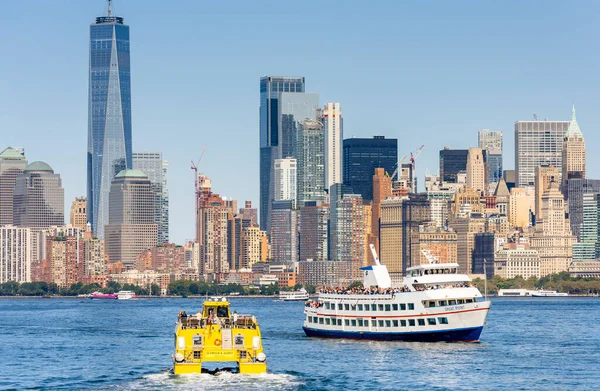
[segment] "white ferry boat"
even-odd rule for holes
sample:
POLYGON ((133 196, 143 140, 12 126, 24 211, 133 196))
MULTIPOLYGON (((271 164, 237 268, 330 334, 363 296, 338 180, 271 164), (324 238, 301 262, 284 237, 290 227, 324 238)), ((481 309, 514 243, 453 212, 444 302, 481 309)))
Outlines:
POLYGON ((116 293, 118 301, 119 300, 128 300, 132 299, 137 298, 137 295, 132 291, 120 291, 116 293))
POLYGON ((487 317, 491 302, 483 298, 479 290, 470 284, 470 278, 466 275, 457 273, 458 263, 433 263, 407 268, 407 274, 403 279, 403 286, 393 288, 386 266, 380 263, 372 246, 375 265, 361 268, 364 272, 364 289, 334 290, 319 294, 318 300, 306 303, 305 311, 304 330, 307 336, 316 337, 417 341, 455 341, 474 342, 478 341, 487 317))
POLYGON ((555 291, 545 290, 541 290, 535 291, 531 291, 530 295, 533 297, 563 297, 568 296, 568 293, 562 293, 555 291))
POLYGON ((303 288, 300 289, 296 291, 280 291, 279 295, 279 299, 283 301, 304 301, 309 299, 309 295, 307 291, 303 288))

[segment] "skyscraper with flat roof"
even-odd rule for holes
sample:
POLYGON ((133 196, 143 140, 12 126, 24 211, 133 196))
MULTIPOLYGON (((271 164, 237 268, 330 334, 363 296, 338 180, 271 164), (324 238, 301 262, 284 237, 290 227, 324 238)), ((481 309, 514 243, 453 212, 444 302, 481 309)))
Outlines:
POLYGON ((13 194, 17 175, 21 174, 26 167, 28 163, 23 153, 16 149, 11 147, 9 147, 0 153, 0 226, 13 224, 13 194))
POLYGON ((162 153, 158 152, 134 152, 132 158, 133 168, 141 171, 145 173, 150 181, 155 197, 155 220, 158 225, 158 244, 164 244, 169 242, 169 196, 167 184, 167 171, 168 165, 167 161, 162 159, 162 153))
POLYGON ((271 207, 274 196, 274 160, 287 157, 281 155, 285 152, 293 151, 295 142, 290 132, 294 133, 291 120, 305 120, 306 115, 301 118, 296 118, 296 110, 305 111, 310 107, 310 103, 306 105, 296 102, 293 96, 286 95, 283 100, 283 109, 288 117, 283 121, 286 127, 286 132, 282 128, 282 107, 280 103, 282 99, 282 93, 292 93, 303 94, 305 90, 305 81, 304 77, 265 76, 260 79, 260 184, 260 223, 261 229, 270 231, 269 218, 271 214, 271 207), (286 139, 286 151, 282 150, 286 139))
POLYGON ((329 188, 336 183, 342 183, 342 157, 343 123, 342 112, 339 103, 326 103, 322 113, 322 121, 324 130, 325 152, 325 188, 329 188))
POLYGON ((516 187, 533 187, 535 184, 535 167, 546 166, 562 167, 562 153, 563 137, 567 130, 570 123, 569 121, 535 121, 519 121, 515 122, 515 165, 516 187))
POLYGON ((323 126, 320 121, 307 119, 298 122, 297 155, 297 182, 298 204, 301 208, 306 202, 313 201, 323 201, 325 192, 324 165, 325 165, 324 136, 323 126))
POLYGON ((486 150, 488 167, 487 180, 488 183, 497 183, 502 175, 503 165, 503 160, 502 156, 503 148, 503 140, 501 131, 493 131, 486 129, 481 129, 478 134, 478 138, 479 148, 486 150))
POLYGON ((360 194, 365 201, 371 201, 373 198, 373 185, 372 178, 376 168, 382 168, 390 175, 393 173, 398 162, 397 147, 398 143, 397 139, 387 139, 383 136, 375 136, 372 138, 352 138, 343 140, 343 181, 344 185, 352 189, 353 194, 360 194))
POLYGON ((92 225, 92 230, 100 238, 104 238, 104 226, 108 224, 109 206, 109 194, 112 180, 121 171, 132 167, 131 87, 130 76, 130 51, 129 26, 123 24, 123 17, 112 16, 109 1, 108 15, 97 17, 95 22, 90 27, 89 99, 88 110, 87 205, 88 220, 92 225))
POLYGON ((468 150, 454 150, 447 147, 439 151, 440 179, 441 182, 457 183, 457 175, 461 172, 466 172, 467 166, 467 162, 468 150))

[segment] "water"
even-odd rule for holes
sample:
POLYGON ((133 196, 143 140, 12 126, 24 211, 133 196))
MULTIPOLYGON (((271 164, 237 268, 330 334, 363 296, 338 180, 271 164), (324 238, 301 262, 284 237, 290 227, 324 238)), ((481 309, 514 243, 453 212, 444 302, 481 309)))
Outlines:
POLYGON ((275 301, 271 299, 232 299, 232 307, 240 313, 252 313, 258 315, 270 374, 255 376, 230 374, 179 376, 170 375, 174 325, 179 309, 192 313, 202 306, 200 299, 159 299, 127 301, 72 299, 0 299, 0 389, 77 390, 442 390, 482 389, 538 390, 599 389, 600 375, 596 368, 600 358, 600 298, 544 298, 528 299, 495 299, 479 344, 449 343, 411 343, 313 339, 305 337, 301 328, 303 317, 303 303, 275 301))

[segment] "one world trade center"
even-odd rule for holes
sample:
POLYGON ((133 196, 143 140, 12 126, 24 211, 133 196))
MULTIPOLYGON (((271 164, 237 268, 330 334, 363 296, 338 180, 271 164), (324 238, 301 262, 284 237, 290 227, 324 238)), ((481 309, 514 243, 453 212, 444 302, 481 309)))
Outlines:
POLYGON ((87 177, 87 218, 96 237, 104 239, 104 226, 108 224, 109 192, 112 180, 120 171, 132 167, 131 89, 130 76, 130 49, 129 26, 123 24, 123 18, 112 16, 109 0, 107 16, 97 17, 95 22, 90 27, 89 91, 87 177))

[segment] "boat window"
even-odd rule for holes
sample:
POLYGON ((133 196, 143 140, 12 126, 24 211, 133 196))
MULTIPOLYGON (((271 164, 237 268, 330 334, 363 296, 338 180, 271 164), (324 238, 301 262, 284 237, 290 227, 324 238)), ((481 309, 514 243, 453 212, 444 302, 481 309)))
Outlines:
POLYGON ((342 310, 343 308, 343 306, 340 302, 338 305, 338 310, 342 310))
POLYGON ((371 310, 370 309, 370 308, 369 304, 365 304, 364 306, 364 310, 367 311, 371 310))
POLYGON ((202 336, 198 335, 194 335, 193 338, 193 345, 202 345, 202 336))
POLYGON ((363 327, 363 319, 358 319, 358 325, 359 327, 363 327))
POLYGON ((203 352, 199 351, 194 351, 193 356, 194 359, 201 359, 201 353, 203 352))
POLYGON ((457 302, 459 304, 463 304, 466 302, 462 299, 458 299, 457 302))
POLYGON ((390 304, 386 304, 385 307, 385 311, 391 311, 391 306, 390 304))
POLYGON ((392 304, 392 309, 395 311, 399 310, 398 309, 398 304, 392 304))
POLYGON ((330 325, 330 318, 326 318, 325 320, 325 324, 328 325, 330 325))
POLYGON ((386 322, 386 327, 391 327, 391 321, 389 320, 384 321, 386 322))
POLYGON ((407 322, 405 321, 407 320, 400 320, 400 323, 401 327, 406 327, 407 322))
POLYGON ((443 300, 439 302, 439 306, 447 306, 447 301, 443 300))
POLYGON ((405 311, 406 309, 406 304, 400 304, 400 310, 405 311))
POLYGON ((320 317, 319 318, 319 324, 324 324, 324 318, 320 317))
POLYGON ((310 323, 312 323, 312 317, 307 317, 307 321, 310 323))
POLYGON ((466 303, 470 303, 474 302, 474 299, 466 299, 466 303))
POLYGON ((448 321, 447 317, 439 317, 438 320, 439 324, 448 324, 448 321))
POLYGON ((421 326, 425 326, 425 319, 421 319, 423 318, 419 319, 418 320, 418 325, 421 326))
POLYGON ((344 308, 347 312, 350 308, 349 304, 344 304, 344 308))
POLYGON ((228 311, 228 307, 224 306, 219 306, 217 309, 217 316, 220 317, 225 317, 223 318, 229 317, 228 311))
POLYGON ((342 320, 341 319, 337 319, 337 325, 340 326, 342 325, 342 320))
POLYGON ((345 319, 345 326, 349 326, 350 324, 350 323, 349 319, 345 319))
POLYGON ((351 307, 352 310, 356 310, 356 304, 352 304, 351 307))
POLYGON ((449 300, 449 305, 456 305, 456 300, 449 300))
POLYGON ((374 319, 372 319, 371 322, 372 327, 376 327, 377 325, 377 321, 374 319))
POLYGON ((435 318, 429 318, 427 319, 428 325, 436 325, 436 321, 435 318))
POLYGON ((415 320, 413 319, 409 319, 408 322, 409 322, 409 326, 415 326, 415 320))
POLYGON ((384 305, 382 304, 380 304, 378 305, 379 311, 383 311, 384 309, 384 305))
POLYGON ((352 326, 356 326, 357 323, 355 319, 351 320, 351 322, 352 326))
POLYGON ((384 327, 384 321, 383 320, 379 320, 379 327, 384 327))
POLYGON ((358 311, 362 311, 363 309, 363 305, 362 304, 358 304, 357 307, 358 307, 358 311))
POLYGON ((456 273, 456 268, 452 268, 451 271, 451 273, 456 273))
POLYGON ((318 317, 313 317, 313 323, 318 323, 318 317))
POLYGON ((394 320, 392 321, 393 323, 393 327, 398 327, 398 320, 394 320))
POLYGON ((329 302, 325 302, 324 304, 324 308, 326 309, 330 309, 330 304, 329 302))
POLYGON ((436 302, 434 301, 429 301, 428 303, 428 307, 431 308, 435 307, 436 306, 436 302))
POLYGON ((408 310, 414 310, 414 303, 408 303, 408 310))
POLYGON ((372 304, 371 306, 371 310, 374 311, 378 310, 377 309, 377 308, 376 304, 372 304))

